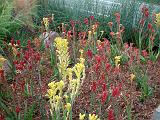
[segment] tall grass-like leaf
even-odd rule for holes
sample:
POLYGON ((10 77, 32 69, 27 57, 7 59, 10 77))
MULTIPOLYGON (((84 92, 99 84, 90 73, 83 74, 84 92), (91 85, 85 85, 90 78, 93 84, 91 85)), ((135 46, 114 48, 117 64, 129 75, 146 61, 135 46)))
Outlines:
POLYGON ((32 120, 33 119, 33 115, 36 105, 34 104, 30 107, 29 108, 28 113, 27 120, 32 120))
POLYGON ((8 105, 4 105, 6 104, 4 103, 2 98, 0 98, 0 109, 2 109, 7 115, 7 119, 11 119, 11 120, 15 119, 16 115, 16 113, 11 111, 10 110, 7 106, 8 105))
POLYGON ((132 120, 131 107, 132 106, 127 105, 126 111, 127 113, 127 118, 128 120, 132 120))

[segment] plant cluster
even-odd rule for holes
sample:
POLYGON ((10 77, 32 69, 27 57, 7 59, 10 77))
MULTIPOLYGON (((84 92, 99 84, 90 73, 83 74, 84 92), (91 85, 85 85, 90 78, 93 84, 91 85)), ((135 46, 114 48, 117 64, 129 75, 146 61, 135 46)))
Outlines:
POLYGON ((139 25, 137 42, 136 44, 124 42, 124 38, 126 27, 121 23, 122 19, 121 14, 117 12, 114 15, 115 21, 110 20, 107 24, 109 31, 108 37, 106 37, 107 33, 103 30, 100 29, 101 23, 92 15, 83 19, 82 21, 76 20, 70 20, 70 24, 64 22, 58 26, 58 31, 60 35, 55 37, 51 36, 52 30, 50 26, 55 25, 54 16, 50 17, 44 17, 42 23, 44 31, 41 35, 45 38, 40 41, 38 38, 34 40, 28 40, 23 44, 21 40, 17 40, 11 39, 9 44, 5 43, 12 54, 12 60, 7 59, 7 57, 0 56, 0 78, 8 80, 6 83, 2 80, 2 84, 6 84, 10 82, 8 89, 9 93, 0 97, 0 107, 3 113, 0 117, 3 120, 5 115, 7 119, 11 119, 22 120, 20 119, 30 120, 39 115, 40 119, 63 120, 72 120, 73 118, 81 120, 106 120, 133 119, 135 115, 132 115, 132 109, 134 101, 134 97, 138 97, 140 102, 144 102, 154 95, 154 90, 149 83, 148 70, 150 66, 155 64, 159 58, 160 51, 154 52, 153 50, 155 37, 158 33, 160 22, 160 13, 155 14, 153 17, 152 23, 148 21, 150 17, 149 10, 145 5, 142 9, 142 16, 139 25), (79 100, 79 96, 86 90, 84 86, 87 86, 88 93, 87 94, 86 106, 79 107, 78 116, 74 116, 75 103, 79 100), (4 65, 7 61, 12 73, 9 80, 7 76, 6 77, 4 65), (6 98, 9 102, 14 103, 13 105, 5 103, 6 98), (138 95, 132 91, 138 91, 138 95), (146 44, 145 49, 142 47, 146 44), (146 38, 149 42, 146 43, 146 38))

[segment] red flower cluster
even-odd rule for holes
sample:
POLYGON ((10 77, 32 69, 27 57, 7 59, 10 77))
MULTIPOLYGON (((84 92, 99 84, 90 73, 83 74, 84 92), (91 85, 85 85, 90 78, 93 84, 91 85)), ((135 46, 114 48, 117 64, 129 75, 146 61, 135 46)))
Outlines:
POLYGON ((17 44, 20 48, 21 44, 21 41, 19 40, 17 40, 17 44))
POLYGON ((108 92, 107 91, 103 91, 102 95, 101 96, 101 104, 104 104, 105 103, 108 96, 108 92))
POLYGON ((21 111, 19 106, 16 106, 16 110, 15 110, 17 114, 21 111))
POLYGON ((105 66, 107 73, 111 70, 111 64, 110 63, 106 63, 105 66))
POLYGON ((4 116, 0 114, 0 120, 5 120, 4 116))
POLYGON ((116 87, 112 89, 112 95, 113 97, 117 97, 120 96, 120 88, 118 87, 116 87))
POLYGON ((120 24, 120 20, 121 16, 119 13, 115 13, 117 23, 120 24))
POLYGON ((142 55, 143 57, 147 57, 148 55, 147 51, 146 50, 142 50, 142 55))
POLYGON ((93 54, 91 50, 88 50, 86 53, 90 60, 91 59, 92 59, 93 54))
POLYGON ((11 45, 14 46, 14 39, 12 37, 11 41, 11 45))
POLYGON ((145 17, 148 18, 149 16, 149 9, 145 6, 142 7, 142 12, 145 17))
POLYGON ((94 16, 92 16, 94 15, 90 16, 91 21, 95 20, 94 19, 94 16))
POLYGON ((0 78, 4 79, 4 70, 2 69, 0 69, 0 78))
POLYGON ((74 20, 70 20, 70 23, 73 29, 75 26, 75 21, 74 20))
POLYGON ((89 22, 88 18, 86 18, 85 17, 84 22, 87 26, 89 23, 89 22))
MULTIPOLYGON (((17 58, 19 59, 14 60, 13 63, 15 66, 16 70, 18 70, 22 71, 27 68, 27 69, 31 70, 33 64, 35 64, 39 62, 41 58, 41 56, 39 52, 37 52, 32 48, 31 47, 31 42, 29 39, 28 42, 27 47, 26 45, 27 50, 23 51, 19 51, 17 54, 17 58)), ((13 41, 12 42, 13 44, 13 41)), ((20 46, 20 43, 19 44, 20 46)))
POLYGON ((114 115, 114 110, 113 109, 109 109, 108 116, 108 120, 115 120, 114 115))
POLYGON ((153 27, 151 23, 148 23, 148 29, 151 30, 152 30, 153 27))
POLYGON ((91 85, 91 91, 94 92, 95 92, 97 88, 97 84, 94 80, 91 85))

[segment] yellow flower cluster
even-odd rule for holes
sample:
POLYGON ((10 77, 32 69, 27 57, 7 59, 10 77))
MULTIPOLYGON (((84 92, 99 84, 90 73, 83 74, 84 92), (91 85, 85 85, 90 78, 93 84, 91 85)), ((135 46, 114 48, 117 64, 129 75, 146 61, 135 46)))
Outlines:
POLYGON ((119 67, 121 58, 121 56, 116 56, 115 59, 115 63, 116 67, 119 67))
POLYGON ((55 47, 57 48, 56 52, 58 53, 57 57, 58 56, 59 63, 58 64, 58 68, 63 81, 64 81, 66 85, 66 78, 67 72, 67 68, 69 64, 69 58, 68 47, 68 43, 67 39, 62 39, 61 37, 57 37, 55 40, 55 47))
POLYGON ((92 31, 88 31, 88 39, 91 40, 92 38, 92 31))
POLYGON ((58 51, 56 51, 60 54, 64 54, 63 55, 67 53, 68 53, 68 43, 67 39, 62 39, 61 37, 57 37, 55 40, 55 44, 58 51))
POLYGON ((67 110, 69 112, 71 108, 71 104, 69 103, 68 102, 65 106, 65 107, 67 110))
POLYGON ((160 13, 156 14, 156 22, 157 26, 160 26, 160 13))
POLYGON ((73 70, 72 68, 67 68, 67 72, 68 80, 71 81, 72 80, 73 72, 72 74, 73 70))
POLYGON ((97 40, 98 47, 102 42, 100 40, 97 40))
POLYGON ((85 77, 85 66, 84 64, 85 60, 83 57, 83 50, 78 51, 80 52, 80 54, 79 63, 75 64, 75 66, 71 68, 67 68, 69 64, 69 56, 70 58, 68 51, 68 43, 67 39, 62 39, 61 37, 57 37, 55 40, 55 45, 58 59, 58 63, 57 64, 59 72, 61 76, 61 81, 59 82, 52 82, 48 84, 49 88, 49 89, 47 92, 47 96, 48 96, 50 100, 51 109, 51 113, 53 116, 53 111, 58 111, 61 109, 59 108, 63 106, 64 102, 62 99, 62 94, 64 94, 64 96, 63 96, 66 100, 66 104, 65 107, 67 111, 67 119, 70 112, 71 108, 72 105, 81 85, 81 84, 85 77), (62 93, 62 91, 64 87, 67 87, 67 91, 64 93, 62 93), (68 99, 69 101, 71 103, 68 103, 68 99), (73 78, 74 75, 74 80, 73 78))
POLYGON ((130 74, 131 83, 135 78, 137 77, 133 74, 130 74))
POLYGON ((61 80, 60 82, 56 82, 54 81, 48 84, 49 88, 47 92, 47 95, 49 98, 50 103, 51 107, 51 113, 52 115, 54 110, 57 111, 58 111, 60 107, 60 103, 62 98, 62 91, 64 87, 64 82, 61 80))
POLYGON ((83 73, 84 67, 85 67, 83 63, 77 63, 73 68, 73 70, 76 75, 78 80, 80 80, 81 76, 82 71, 83 73))
POLYGON ((69 84, 67 93, 70 93, 71 95, 71 97, 72 103, 73 101, 76 96, 76 95, 78 92, 80 86, 81 80, 84 80, 81 77, 83 76, 84 79, 85 75, 85 68, 84 64, 85 60, 83 57, 83 50, 78 51, 80 52, 80 58, 79 60, 80 62, 76 64, 75 65, 73 68, 67 68, 69 64, 69 56, 70 58, 68 51, 68 43, 67 39, 62 39, 61 37, 57 37, 55 40, 55 45, 57 49, 59 64, 58 62, 58 68, 63 81, 64 81, 65 85, 69 84), (76 76, 76 77, 74 80, 72 77, 74 72, 76 76), (67 76, 69 81, 68 83, 67 81, 67 76))
POLYGON ((83 81, 85 77, 85 71, 84 60, 85 62, 84 58, 82 58, 83 51, 79 51, 81 52, 80 62, 76 64, 75 65, 73 68, 68 68, 67 71, 67 75, 69 79, 69 82, 68 93, 70 93, 72 103, 74 99, 78 93, 80 86, 83 81), (74 72, 76 76, 76 78, 74 79, 72 79, 72 76, 74 72), (80 77, 84 76, 83 77, 83 78, 80 77))
POLYGON ((81 114, 80 112, 79 116, 79 120, 84 120, 85 116, 85 114, 81 114))
POLYGON ((98 118, 98 115, 93 114, 89 114, 89 120, 100 120, 100 118, 98 118))
POLYGON ((2 69, 4 62, 8 59, 6 59, 2 56, 0 54, 0 69, 2 69))
POLYGON ((66 120, 68 120, 68 117, 71 110, 71 104, 69 103, 68 102, 65 106, 65 107, 67 111, 67 116, 66 120))
MULTIPOLYGON (((98 115, 93 114, 89 114, 89 120, 100 120, 100 118, 98 118, 98 115)), ((85 116, 85 114, 81 114, 80 112, 79 116, 79 120, 84 120, 85 116)))
POLYGON ((43 22, 46 30, 48 30, 49 26, 49 19, 47 18, 43 18, 43 22))
POLYGON ((54 81, 48 84, 49 89, 48 89, 46 97, 47 95, 49 98, 51 108, 50 111, 52 116, 52 118, 54 114, 52 113, 56 112, 56 114, 60 113, 60 110, 63 106, 67 111, 67 119, 71 110, 72 105, 68 102, 68 96, 66 95, 63 96, 63 95, 62 91, 64 87, 64 83, 61 79, 61 81, 57 82, 54 81), (64 98, 66 99, 66 105, 64 105, 63 97, 64 98))
POLYGON ((16 56, 18 52, 17 48, 15 48, 19 45, 16 44, 15 43, 13 47, 11 44, 12 43, 7 44, 12 47, 12 49, 14 56, 16 56))

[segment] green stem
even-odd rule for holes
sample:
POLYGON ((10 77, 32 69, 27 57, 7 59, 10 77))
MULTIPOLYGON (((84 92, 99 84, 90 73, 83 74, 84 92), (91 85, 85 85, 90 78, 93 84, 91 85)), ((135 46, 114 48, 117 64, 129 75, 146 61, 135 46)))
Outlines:
POLYGON ((69 117, 70 115, 69 120, 72 120, 72 107, 71 107, 69 115, 69 117))
POLYGON ((73 51, 74 63, 76 62, 76 39, 74 34, 75 30, 74 29, 76 28, 73 28, 73 51))

